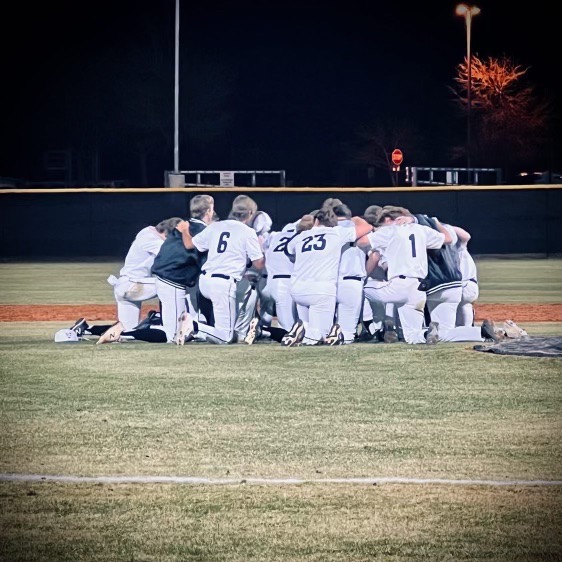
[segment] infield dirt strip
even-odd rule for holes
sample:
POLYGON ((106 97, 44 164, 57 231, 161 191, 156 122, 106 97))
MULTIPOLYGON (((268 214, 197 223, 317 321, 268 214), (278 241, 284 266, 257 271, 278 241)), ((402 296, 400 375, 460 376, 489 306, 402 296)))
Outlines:
MULTIPOLYGON (((84 316, 87 321, 108 320, 117 320, 116 305, 0 305, 0 322, 51 321, 73 321, 84 316)), ((517 323, 530 322, 562 322, 562 304, 475 304, 475 321, 481 321, 488 318, 498 321, 510 319, 517 323)), ((157 307, 148 305, 143 311, 143 317, 147 311, 157 307)))

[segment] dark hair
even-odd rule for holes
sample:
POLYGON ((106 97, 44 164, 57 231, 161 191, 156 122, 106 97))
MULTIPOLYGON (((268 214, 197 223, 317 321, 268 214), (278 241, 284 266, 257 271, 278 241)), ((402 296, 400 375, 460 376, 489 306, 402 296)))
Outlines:
POLYGON ((326 198, 322 204, 321 208, 333 208, 336 206, 342 205, 343 203, 340 199, 336 198, 326 198))
POLYGON ((383 211, 395 211, 400 213, 402 213, 396 216, 412 216, 412 214, 407 208, 399 206, 387 205, 383 207, 383 211))
POLYGON ((157 224, 155 228, 160 233, 164 233, 168 235, 174 230, 178 223, 182 221, 183 219, 179 217, 171 217, 173 218, 166 219, 157 224))
POLYGON ((314 216, 310 214, 306 214, 299 220, 296 226, 296 232, 299 233, 303 231, 311 229, 313 227, 315 218, 314 217, 314 216))
POLYGON ((365 211, 363 217, 368 223, 374 226, 378 224, 378 219, 382 211, 382 207, 375 205, 370 205, 365 211))
POLYGON ((405 209, 398 207, 390 207, 388 208, 384 208, 381 212, 378 217, 377 222, 374 226, 380 226, 385 224, 385 219, 388 218, 391 220, 394 220, 399 217, 404 216, 411 216, 410 212, 404 212, 405 209))
POLYGON ((333 207, 333 211, 335 215, 339 218, 343 218, 350 219, 352 218, 352 213, 348 206, 344 204, 340 204, 342 205, 337 205, 333 207))
POLYGON ((336 216, 331 208, 324 208, 319 210, 316 214, 315 219, 318 220, 319 224, 323 226, 332 227, 336 226, 338 221, 336 216))

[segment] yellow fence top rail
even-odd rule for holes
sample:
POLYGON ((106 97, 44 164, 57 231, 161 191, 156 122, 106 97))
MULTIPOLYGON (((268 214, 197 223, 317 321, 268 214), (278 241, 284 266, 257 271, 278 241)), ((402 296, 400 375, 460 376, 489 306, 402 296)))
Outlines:
POLYGON ((562 184, 533 184, 527 185, 451 186, 394 187, 227 187, 208 187, 204 186, 194 187, 174 187, 140 188, 127 187, 119 188, 49 188, 33 189, 19 188, 0 189, 0 194, 42 194, 65 193, 168 193, 172 192, 199 193, 229 192, 233 193, 244 192, 266 192, 293 193, 306 192, 310 193, 319 192, 368 192, 372 193, 389 192, 407 192, 450 191, 454 192, 465 191, 487 191, 491 190, 500 191, 527 190, 561 189, 562 184))

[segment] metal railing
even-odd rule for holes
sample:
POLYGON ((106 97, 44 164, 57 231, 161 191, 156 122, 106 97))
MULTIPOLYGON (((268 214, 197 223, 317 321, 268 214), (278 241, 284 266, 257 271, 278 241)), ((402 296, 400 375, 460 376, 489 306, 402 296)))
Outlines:
POLYGON ((177 173, 170 171, 166 171, 164 180, 167 187, 174 186, 178 187, 182 184, 185 186, 197 186, 212 187, 216 186, 227 187, 232 187, 236 184, 236 176, 249 176, 250 187, 256 187, 257 183, 256 179, 258 175, 267 175, 278 176, 279 186, 285 187, 286 183, 286 174, 285 170, 233 170, 229 171, 221 170, 182 170, 177 173), (189 176, 193 176, 194 183, 189 181, 189 176))
POLYGON ((502 172, 500 168, 459 168, 437 167, 406 167, 406 181, 410 183, 413 187, 421 185, 477 185, 481 184, 490 185, 494 184, 499 185, 502 183, 502 172), (494 181, 490 181, 491 176, 494 181))

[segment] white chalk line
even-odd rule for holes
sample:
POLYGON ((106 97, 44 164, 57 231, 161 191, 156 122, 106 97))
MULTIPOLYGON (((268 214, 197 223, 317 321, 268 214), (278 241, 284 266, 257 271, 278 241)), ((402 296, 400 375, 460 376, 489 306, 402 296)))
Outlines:
POLYGON ((53 482, 120 484, 137 483, 141 484, 164 483, 199 485, 203 484, 212 485, 238 485, 242 484, 273 485, 328 484, 356 484, 371 485, 394 484, 428 484, 466 486, 562 486, 562 480, 523 480, 519 479, 507 480, 479 479, 410 478, 404 477, 340 478, 258 478, 254 477, 240 478, 209 478, 186 476, 96 476, 92 477, 84 476, 52 475, 5 473, 0 473, 0 481, 53 482))

